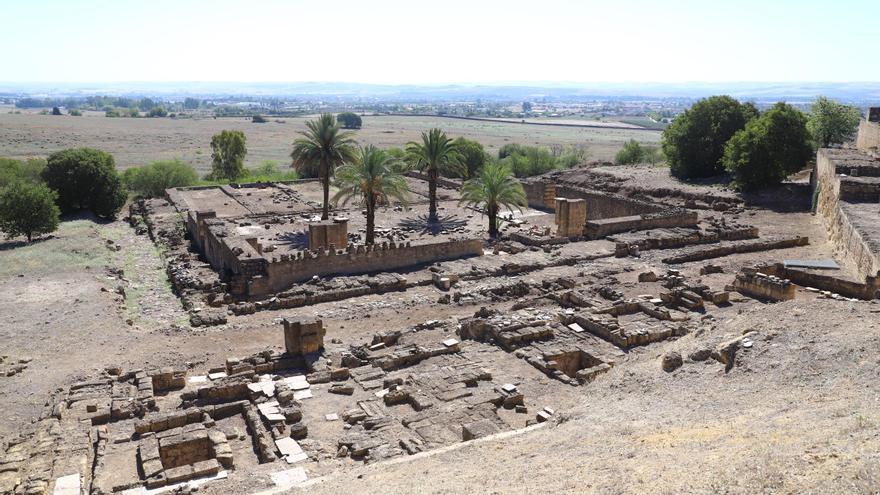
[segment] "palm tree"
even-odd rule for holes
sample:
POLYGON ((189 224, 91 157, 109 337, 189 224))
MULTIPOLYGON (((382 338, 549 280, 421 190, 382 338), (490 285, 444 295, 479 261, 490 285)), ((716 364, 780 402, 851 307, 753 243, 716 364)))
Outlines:
POLYGON ((322 220, 329 219, 329 195, 330 179, 337 167, 352 160, 356 153, 356 145, 353 137, 353 133, 340 131, 340 127, 335 118, 332 114, 324 113, 317 119, 306 122, 307 130, 300 133, 305 137, 297 139, 294 143, 291 157, 293 161, 292 166, 307 176, 314 176, 315 167, 317 167, 317 174, 323 184, 323 203, 322 220))
POLYGON ((361 148, 359 154, 353 162, 337 169, 335 185, 339 188, 333 199, 334 203, 346 203, 350 200, 357 199, 366 209, 367 222, 366 235, 366 244, 374 244, 375 226, 375 210, 377 205, 388 203, 391 198, 396 199, 405 204, 407 203, 408 185, 405 178, 402 174, 403 164, 382 150, 370 145, 365 148, 361 148))
POLYGON ((436 192, 438 175, 442 172, 446 174, 461 173, 463 167, 460 162, 460 157, 457 144, 440 129, 436 128, 421 133, 422 143, 412 142, 407 144, 406 151, 413 160, 416 168, 426 172, 428 176, 429 186, 429 214, 428 219, 429 223, 436 223, 438 219, 437 215, 436 192))
POLYGON ((485 165, 476 177, 465 182, 462 187, 460 204, 464 203, 473 206, 485 205, 486 212, 489 218, 489 236, 494 239, 498 236, 498 223, 497 218, 501 208, 505 207, 512 212, 515 207, 522 212, 521 207, 527 205, 526 195, 523 186, 513 175, 509 168, 496 161, 485 165))

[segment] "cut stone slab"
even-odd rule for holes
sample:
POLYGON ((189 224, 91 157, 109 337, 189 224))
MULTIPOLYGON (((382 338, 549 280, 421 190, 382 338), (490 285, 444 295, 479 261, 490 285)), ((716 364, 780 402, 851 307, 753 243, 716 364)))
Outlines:
POLYGON ((308 399, 313 397, 312 391, 309 389, 304 389, 306 390, 302 390, 296 391, 294 393, 294 399, 297 400, 301 400, 308 399))
POLYGON ((801 268, 814 269, 837 270, 839 269, 839 265, 832 259, 808 260, 802 260, 795 259, 791 260, 784 260, 783 263, 786 268, 801 268))
POLYGON ((290 389, 295 391, 309 389, 310 385, 304 375, 296 375, 298 376, 287 377, 282 380, 290 389))
POLYGON ((497 425, 489 419, 483 419, 462 426, 462 440, 466 441, 491 435, 500 431, 497 425))
POLYGON ((81 482, 79 473, 63 476, 56 479, 54 488, 53 495, 80 495, 81 491, 81 482))
POLYGON ((325 420, 328 421, 336 421, 340 418, 339 417, 337 413, 331 413, 325 415, 325 420))
POLYGON ((222 378, 224 378, 228 376, 226 372, 217 372, 215 373, 210 373, 208 374, 208 378, 213 381, 214 380, 218 380, 222 378))
POLYGON ((585 331, 586 330, 577 323, 572 323, 567 326, 571 329, 571 330, 577 333, 581 333, 585 331))
POLYGON ((293 438, 286 437, 274 441, 277 447, 282 456, 294 455, 302 453, 303 451, 299 444, 293 438))
POLYGON ((275 485, 283 488, 295 486, 308 480, 307 472, 301 467, 291 469, 272 473, 271 472, 270 477, 275 485))
POLYGON ((445 347, 450 348, 448 347, 453 347, 458 344, 459 344, 459 341, 455 339, 451 338, 447 339, 442 342, 445 347))
POLYGON ((209 380, 208 376, 202 375, 195 375, 197 376, 193 376, 189 377, 188 382, 194 384, 205 383, 209 380))

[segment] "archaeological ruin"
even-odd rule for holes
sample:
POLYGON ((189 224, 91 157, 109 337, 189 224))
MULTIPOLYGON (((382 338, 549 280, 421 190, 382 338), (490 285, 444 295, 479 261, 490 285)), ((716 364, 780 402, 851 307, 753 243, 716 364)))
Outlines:
MULTIPOLYGON (((795 188, 805 207, 794 217, 765 207, 724 188, 632 184, 613 171, 583 168, 554 172, 523 181, 529 205, 504 215, 500 240, 488 242, 483 212, 459 206, 459 181, 442 180, 439 189, 440 223, 428 224, 425 177, 414 173, 406 177, 414 198, 409 205, 389 204, 377 211, 377 242, 365 245, 365 217, 360 207, 334 208, 328 220, 320 220, 320 183, 310 180, 168 189, 164 198, 141 200, 130 208, 130 225, 162 251, 167 276, 190 322, 174 332, 200 332, 219 340, 234 330, 262 339, 259 343, 228 343, 228 354, 163 366, 115 366, 93 372, 52 393, 32 427, 0 445, 0 492, 19 494, 147 495, 197 487, 205 493, 281 490, 365 464, 374 464, 513 432, 538 430, 560 420, 560 412, 581 400, 600 379, 656 356, 659 373, 674 373, 682 366, 710 366, 722 375, 736 365, 739 354, 753 352, 753 332, 695 349, 683 356, 666 352, 669 344, 689 335, 712 333, 718 319, 737 316, 742 308, 821 298, 864 305, 880 297, 880 111, 873 109, 861 123, 855 147, 819 149, 812 177, 795 188), (828 230, 828 249, 821 239, 822 228, 807 228, 814 217, 828 230)), ((2 366, 12 374, 31 372, 24 363, 2 366)))

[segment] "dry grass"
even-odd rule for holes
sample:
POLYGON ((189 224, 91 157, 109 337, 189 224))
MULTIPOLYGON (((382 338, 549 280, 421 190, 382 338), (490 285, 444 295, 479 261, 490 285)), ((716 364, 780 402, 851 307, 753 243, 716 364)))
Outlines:
MULTIPOLYGON (((249 118, 190 119, 108 118, 93 114, 80 117, 41 115, 32 113, 12 114, 4 112, 0 114, 0 156, 14 157, 43 156, 65 148, 84 146, 95 147, 113 153, 120 168, 142 165, 157 159, 180 158, 190 163, 203 173, 210 169, 210 140, 212 135, 224 129, 243 130, 248 138, 248 166, 254 167, 264 160, 275 160, 282 165, 287 165, 292 142, 304 128, 305 118, 284 118, 261 124, 252 123, 249 118)), ((441 127, 454 137, 462 136, 482 142, 491 154, 507 143, 518 143, 530 145, 586 145, 591 159, 610 160, 625 141, 634 138, 644 142, 655 143, 659 140, 660 132, 562 127, 534 126, 512 123, 474 121, 428 117, 379 116, 364 118, 364 128, 356 133, 360 142, 384 147, 399 146, 418 138, 420 132, 433 127, 441 127)))

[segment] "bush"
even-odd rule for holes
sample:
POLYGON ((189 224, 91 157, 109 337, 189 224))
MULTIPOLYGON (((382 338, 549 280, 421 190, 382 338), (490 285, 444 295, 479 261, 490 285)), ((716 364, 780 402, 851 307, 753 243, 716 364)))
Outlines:
POLYGON ((59 107, 56 106, 52 108, 52 115, 57 116, 63 115, 59 107))
POLYGON ((350 112, 344 112, 337 115, 337 119, 341 124, 343 128, 348 129, 360 129, 362 126, 362 118, 358 115, 354 113, 350 112))
POLYGON ((540 147, 524 147, 520 146, 518 151, 508 155, 503 159, 498 161, 511 169, 516 177, 528 177, 545 173, 559 168, 556 159, 547 148, 540 147))
POLYGON ((87 208, 99 217, 114 218, 126 201, 126 192, 116 171, 113 157, 105 152, 88 148, 79 148, 56 152, 48 158, 46 167, 41 175, 47 185, 58 193, 58 205, 63 213, 68 213, 87 208))
POLYGON ((672 122, 663 132, 662 148, 669 164, 672 175, 682 178, 710 177, 724 172, 722 160, 726 142, 738 131, 743 129, 748 122, 757 116, 757 111, 752 104, 742 104, 728 96, 714 96, 699 101, 672 122))
POLYGON ((111 118, 115 118, 120 117, 120 113, 115 109, 109 109, 105 110, 105 117, 111 118))
POLYGON ((43 184, 17 181, 0 190, 0 228, 10 239, 23 234, 30 243, 34 236, 38 236, 55 231, 58 227, 60 211, 56 203, 57 194, 43 184))
POLYGON ((499 150, 498 155, 498 159, 503 159, 513 154, 525 154, 524 148, 522 145, 515 143, 504 144, 499 150))
POLYGON ((189 165, 180 160, 167 160, 163 161, 155 161, 143 167, 135 167, 125 170, 123 174, 123 181, 129 190, 144 197, 162 197, 166 189, 174 187, 183 187, 195 184, 198 179, 196 171, 189 165))
POLYGON ((41 174, 46 165, 46 161, 42 159, 30 159, 23 161, 5 158, 0 158, 0 188, 7 186, 11 183, 19 180, 34 183, 41 182, 41 174))
POLYGON ((138 118, 140 117, 140 113, 138 108, 133 107, 126 110, 128 117, 133 118, 138 118))
POLYGON ((623 147, 615 156, 615 163, 623 165, 643 163, 645 156, 645 151, 639 143, 636 140, 632 139, 625 143, 623 147))
POLYGON ((153 107, 153 108, 149 110, 148 117, 154 118, 157 117, 164 118, 162 117, 167 117, 167 112, 164 107, 159 106, 157 107, 153 107))
POLYGON ((269 121, 264 117, 260 115, 253 115, 252 118, 252 122, 255 123, 265 123, 269 121))
POLYGON ((784 103, 777 103, 773 108, 756 119, 749 122, 744 130, 738 131, 726 146, 723 162, 728 171, 732 173, 736 184, 747 191, 778 184, 789 175, 804 168, 811 158, 813 153, 805 115, 793 107, 784 103))
POLYGON ((68 115, 73 116, 82 116, 82 112, 80 110, 76 109, 71 109, 68 111, 68 115))

